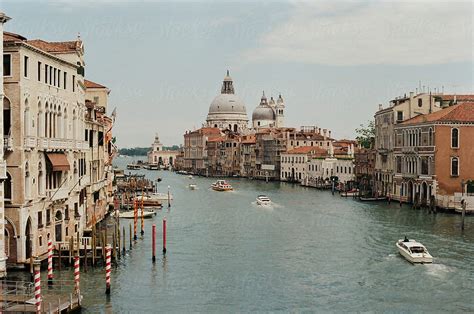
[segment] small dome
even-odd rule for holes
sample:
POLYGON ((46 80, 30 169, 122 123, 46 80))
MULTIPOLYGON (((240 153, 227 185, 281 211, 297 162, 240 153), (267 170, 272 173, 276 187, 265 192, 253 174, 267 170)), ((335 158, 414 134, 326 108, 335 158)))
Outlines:
POLYGON ((273 110, 269 105, 265 104, 259 104, 261 105, 257 106, 253 112, 252 116, 252 120, 275 120, 275 114, 273 110))

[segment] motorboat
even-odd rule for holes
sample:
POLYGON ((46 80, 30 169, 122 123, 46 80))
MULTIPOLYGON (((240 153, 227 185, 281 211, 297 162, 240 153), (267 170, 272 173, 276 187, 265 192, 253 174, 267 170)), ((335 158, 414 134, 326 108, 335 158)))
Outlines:
POLYGON ((340 196, 343 197, 353 197, 358 195, 359 191, 358 189, 351 189, 353 190, 344 191, 340 191, 340 196))
POLYGON ((211 188, 216 191, 232 191, 233 189, 233 187, 228 183, 224 180, 219 180, 215 182, 211 185, 211 188))
POLYGON ((157 164, 148 164, 144 166, 145 169, 150 170, 159 170, 159 165, 157 164))
POLYGON ((193 175, 189 175, 188 177, 189 179, 193 179, 193 175))
POLYGON ((267 206, 271 204, 271 199, 264 195, 259 195, 256 199, 257 204, 263 206, 267 206))
POLYGON ((420 243, 413 239, 408 239, 406 236, 404 240, 400 239, 396 244, 400 254, 407 260, 412 263, 433 263, 433 258, 423 244, 420 243))
POLYGON ((139 164, 135 164, 134 163, 130 164, 126 164, 128 165, 126 166, 128 170, 137 170, 141 169, 141 166, 139 164))
POLYGON ((195 184, 189 184, 188 186, 191 190, 195 190, 197 187, 197 185, 195 184))
MULTIPOLYGON (((144 219, 152 218, 156 213, 154 210, 145 210, 144 209, 143 214, 141 210, 138 210, 137 216, 139 220, 143 216, 144 219)), ((119 212, 119 218, 129 219, 133 219, 135 218, 135 214, 133 210, 128 210, 130 211, 123 211, 119 212)))
POLYGON ((359 197, 360 201, 369 202, 383 201, 386 200, 386 197, 382 197, 378 196, 380 197, 359 197))

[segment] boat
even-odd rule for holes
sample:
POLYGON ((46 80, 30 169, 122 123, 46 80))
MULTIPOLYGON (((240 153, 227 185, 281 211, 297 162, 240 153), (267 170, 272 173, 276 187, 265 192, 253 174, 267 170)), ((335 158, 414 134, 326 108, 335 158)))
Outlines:
POLYGON ((216 191, 232 191, 233 189, 233 187, 228 183, 224 180, 219 180, 215 182, 211 185, 211 188, 216 191))
MULTIPOLYGON (((128 211, 123 211, 119 212, 119 218, 130 219, 134 219, 135 217, 133 209, 128 211)), ((151 218, 157 213, 153 210, 154 211, 148 210, 144 210, 143 214, 142 214, 141 210, 138 210, 138 218, 141 219, 142 215, 143 215, 143 218, 149 219, 147 218, 151 218)))
POLYGON ((406 237, 402 240, 400 239, 396 244, 400 254, 407 260, 412 263, 433 263, 433 258, 423 244, 420 243, 413 239, 409 239, 406 237))
POLYGON ((360 201, 369 202, 379 201, 383 201, 386 200, 386 197, 359 197, 360 201))
POLYGON ((162 180, 162 178, 158 177, 156 180, 157 182, 161 182, 162 180))
POLYGON ((181 174, 184 175, 188 174, 188 172, 183 170, 176 171, 177 174, 181 174))
POLYGON ((354 189, 353 190, 345 191, 341 191, 340 194, 341 197, 353 197, 358 195, 359 191, 360 190, 354 189))
POLYGON ((191 175, 188 176, 189 179, 193 179, 193 176, 191 175))
POLYGON ((272 203, 270 199, 267 196, 263 195, 259 195, 256 199, 257 204, 263 206, 267 206, 271 204, 272 203))
POLYGON ((190 184, 188 185, 191 190, 195 190, 197 187, 197 185, 195 184, 190 184))
POLYGON ((137 164, 127 164, 127 166, 126 166, 128 170, 137 170, 141 169, 141 166, 137 164))
POLYGON ((159 168, 158 164, 148 164, 144 166, 144 169, 151 170, 159 170, 159 168))
MULTIPOLYGON (((168 193, 162 193, 157 192, 153 193, 148 193, 143 195, 144 200, 148 200, 153 201, 151 200, 162 201, 167 201, 168 199, 168 193)), ((140 202, 142 197, 141 195, 137 195, 136 198, 137 201, 140 202)), ((169 196, 170 200, 173 200, 173 196, 170 192, 169 196)))

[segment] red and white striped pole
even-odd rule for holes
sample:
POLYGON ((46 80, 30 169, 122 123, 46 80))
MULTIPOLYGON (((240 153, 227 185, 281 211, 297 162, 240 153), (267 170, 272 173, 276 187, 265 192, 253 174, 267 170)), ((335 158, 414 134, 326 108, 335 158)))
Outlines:
POLYGON ((106 294, 109 295, 110 293, 110 282, 111 264, 111 247, 108 245, 107 244, 106 251, 106 294))
POLYGON ((75 289, 75 293, 78 295, 80 295, 80 260, 79 256, 75 256, 74 263, 74 277, 75 289))
POLYGON ((41 306, 42 302, 41 295, 41 285, 40 268, 40 264, 41 263, 37 262, 34 265, 34 281, 35 297, 36 313, 41 313, 41 306))
POLYGON ((48 285, 53 285, 53 250, 52 241, 50 238, 48 241, 48 258, 47 256, 48 264, 48 272, 47 276, 48 278, 48 285))
POLYGON ((166 217, 164 217, 163 220, 163 254, 166 254, 166 217))
POLYGON ((156 260, 156 226, 154 223, 152 226, 152 262, 155 262, 156 260))

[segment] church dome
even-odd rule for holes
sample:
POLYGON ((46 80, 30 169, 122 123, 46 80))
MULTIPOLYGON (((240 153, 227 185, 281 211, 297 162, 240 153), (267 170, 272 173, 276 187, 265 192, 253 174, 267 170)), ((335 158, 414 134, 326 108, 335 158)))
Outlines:
POLYGON ((264 105, 260 104, 261 105, 257 106, 253 112, 252 116, 252 120, 275 120, 275 114, 272 108, 268 105, 264 105))
POLYGON ((245 106, 243 102, 239 97, 234 94, 221 94, 216 96, 212 102, 209 109, 209 114, 234 113, 246 115, 246 110, 245 106))

